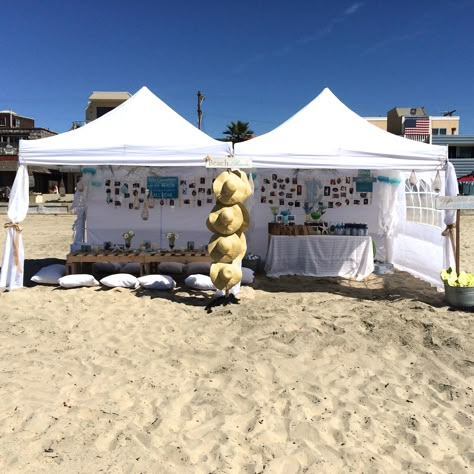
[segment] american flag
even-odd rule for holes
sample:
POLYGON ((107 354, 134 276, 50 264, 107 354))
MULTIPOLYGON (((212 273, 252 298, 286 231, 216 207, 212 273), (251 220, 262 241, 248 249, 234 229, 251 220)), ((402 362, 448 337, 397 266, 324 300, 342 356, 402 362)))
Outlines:
POLYGON ((428 116, 424 118, 406 118, 404 122, 404 134, 409 136, 418 135, 430 135, 430 120, 428 116))

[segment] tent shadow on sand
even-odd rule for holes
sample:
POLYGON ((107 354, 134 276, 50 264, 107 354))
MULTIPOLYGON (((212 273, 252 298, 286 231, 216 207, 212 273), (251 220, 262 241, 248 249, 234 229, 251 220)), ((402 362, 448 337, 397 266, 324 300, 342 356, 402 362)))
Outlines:
POLYGON ((364 280, 360 281, 338 278, 323 278, 299 276, 285 276, 277 278, 270 278, 260 274, 252 285, 254 289, 272 293, 280 292, 293 293, 327 293, 336 294, 354 299, 367 300, 385 300, 389 301, 404 300, 412 300, 421 302, 434 307, 442 307, 447 305, 443 293, 438 292, 437 289, 405 272, 397 272, 378 276, 373 274, 364 280))
POLYGON ((134 291, 135 296, 140 297, 148 297, 151 299, 164 299, 176 303, 205 308, 212 299, 214 291, 191 290, 187 288, 184 288, 179 285, 173 290, 152 290, 140 288, 134 291))
POLYGON ((211 313, 213 309, 222 306, 226 306, 240 303, 240 299, 231 294, 227 297, 214 297, 214 290, 205 291, 195 290, 191 290, 179 286, 172 291, 166 290, 162 291, 156 290, 149 290, 140 288, 134 291, 137 297, 145 297, 164 299, 175 303, 184 304, 189 306, 200 307, 211 313))
MULTIPOLYGON (((327 293, 336 294, 354 299, 367 300, 379 300, 394 301, 398 300, 417 301, 439 308, 448 305, 442 292, 438 292, 437 289, 405 272, 396 271, 392 274, 380 275, 372 275, 362 281, 358 281, 340 278, 325 278, 298 276, 284 276, 277 278, 270 278, 261 273, 257 275, 251 287, 256 290, 272 293, 327 293)), ((136 297, 148 297, 152 299, 164 299, 176 303, 205 309, 213 299, 213 291, 190 290, 179 281, 177 287, 171 291, 148 290, 141 288, 132 291, 136 297)), ((30 280, 41 268, 54 264, 65 264, 65 260, 56 258, 45 258, 41 259, 25 259, 24 273, 24 285, 27 289, 38 285, 30 280)), ((108 291, 110 288, 100 287, 96 291, 108 291)), ((245 295, 240 295, 239 300, 245 300, 245 295)))

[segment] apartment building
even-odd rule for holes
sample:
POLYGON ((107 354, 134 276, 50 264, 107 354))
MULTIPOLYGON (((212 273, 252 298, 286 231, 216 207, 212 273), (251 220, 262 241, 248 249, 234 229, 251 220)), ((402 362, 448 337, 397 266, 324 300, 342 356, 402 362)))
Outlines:
POLYGON ((85 113, 85 122, 88 123, 104 115, 118 106, 130 98, 131 94, 128 92, 93 92, 89 97, 89 101, 85 113))
MULTIPOLYGON (((15 178, 18 160, 19 142, 21 139, 26 140, 31 140, 43 138, 55 135, 57 133, 45 128, 39 128, 35 126, 35 119, 20 115, 13 111, 9 110, 2 110, 0 113, 0 186, 11 186, 15 178)), ((51 173, 45 168, 33 167, 30 169, 31 183, 35 191, 47 190, 48 182, 51 173)))
POLYGON ((414 107, 410 108, 402 107, 395 107, 387 112, 386 117, 365 117, 368 121, 379 128, 394 134, 415 140, 427 143, 432 143, 432 137, 439 136, 444 136, 459 135, 459 129, 460 117, 448 114, 441 116, 431 116, 426 112, 424 107, 414 107))

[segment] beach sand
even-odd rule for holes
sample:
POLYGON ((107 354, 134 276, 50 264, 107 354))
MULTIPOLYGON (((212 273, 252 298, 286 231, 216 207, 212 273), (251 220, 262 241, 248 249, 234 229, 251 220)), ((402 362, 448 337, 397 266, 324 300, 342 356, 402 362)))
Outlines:
MULTIPOLYGON (((243 287, 239 304, 218 307, 208 314, 204 308, 212 293, 187 291, 179 287, 174 293, 88 288, 66 290, 39 285, 0 294, 0 472, 5 473, 317 473, 474 473, 474 313, 449 309, 443 294, 402 271, 389 275, 371 276, 365 281, 287 277, 273 280, 259 275, 252 287, 243 287)), ((70 245, 73 216, 31 216, 23 223, 27 278, 40 266, 64 259, 70 245)), ((474 217, 462 217, 461 264, 463 269, 474 271, 474 217)), ((4 231, 0 237, 0 249, 4 242, 4 231)))

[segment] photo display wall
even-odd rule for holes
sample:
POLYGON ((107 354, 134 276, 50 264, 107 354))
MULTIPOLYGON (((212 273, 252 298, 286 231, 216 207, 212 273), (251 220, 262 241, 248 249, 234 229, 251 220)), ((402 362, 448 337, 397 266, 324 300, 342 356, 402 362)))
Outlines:
MULTIPOLYGON (((260 203, 287 209, 304 207, 305 203, 312 205, 323 206, 329 209, 353 206, 371 205, 373 192, 371 178, 347 176, 327 177, 287 176, 276 173, 265 175, 259 175, 255 188, 255 200, 260 203)), ((212 188, 214 177, 206 176, 188 177, 184 178, 176 177, 148 176, 144 178, 114 177, 105 179, 101 182, 93 181, 92 186, 101 188, 103 184, 105 202, 112 207, 134 210, 164 206, 187 208, 195 208, 215 205, 215 198, 212 188)))
POLYGON ((338 208, 352 206, 362 206, 372 204, 372 178, 362 178, 350 176, 319 178, 306 178, 301 176, 285 177, 273 173, 269 175, 260 177, 260 184, 255 190, 256 197, 260 203, 285 208, 303 208, 305 203, 332 208, 338 208))
MULTIPOLYGON (((144 179, 124 179, 112 178, 104 180, 104 199, 107 204, 114 207, 132 210, 139 210, 145 207, 152 208, 156 206, 185 207, 201 207, 207 205, 214 205, 215 199, 212 189, 213 177, 198 177, 182 179, 175 177, 167 177, 149 176, 144 179)), ((97 182, 94 186, 101 185, 97 182)))

